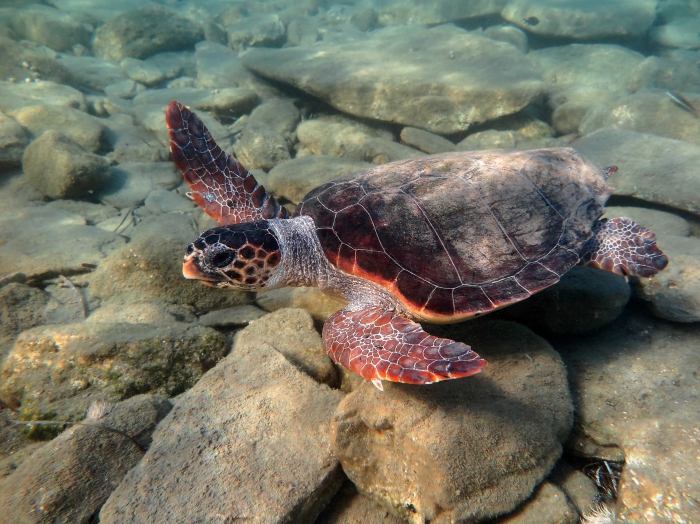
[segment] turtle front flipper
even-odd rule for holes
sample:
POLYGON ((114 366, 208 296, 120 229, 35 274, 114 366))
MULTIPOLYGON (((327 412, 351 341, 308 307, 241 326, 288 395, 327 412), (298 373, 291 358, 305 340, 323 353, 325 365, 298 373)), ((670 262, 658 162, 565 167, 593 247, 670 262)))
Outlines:
POLYGON ((655 234, 628 218, 600 219, 593 228, 593 237, 584 245, 581 256, 582 264, 586 266, 608 270, 620 275, 631 275, 645 277, 651 277, 666 267, 668 263, 668 257, 657 247, 655 234))
POLYGON ((328 353, 334 361, 357 373, 380 389, 382 380, 415 384, 428 384, 448 379, 465 377, 480 372, 487 363, 463 343, 430 335, 423 330, 420 325, 383 308, 372 307, 356 310, 347 307, 333 314, 326 322, 323 329, 323 340, 328 353))
POLYGON ((166 112, 166 120, 169 131, 171 155, 190 187, 192 199, 222 226, 239 223, 275 218, 288 218, 287 212, 285 208, 277 204, 274 198, 267 195, 263 186, 259 185, 254 177, 233 157, 220 149, 199 117, 181 104, 173 100, 168 106, 166 112))

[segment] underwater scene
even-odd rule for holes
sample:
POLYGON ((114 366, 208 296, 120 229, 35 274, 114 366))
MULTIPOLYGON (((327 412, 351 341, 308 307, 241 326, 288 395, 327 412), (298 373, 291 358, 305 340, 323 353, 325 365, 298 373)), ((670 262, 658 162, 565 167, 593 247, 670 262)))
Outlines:
POLYGON ((0 523, 519 524, 700 523, 700 0, 124 0, 0 0, 0 523))

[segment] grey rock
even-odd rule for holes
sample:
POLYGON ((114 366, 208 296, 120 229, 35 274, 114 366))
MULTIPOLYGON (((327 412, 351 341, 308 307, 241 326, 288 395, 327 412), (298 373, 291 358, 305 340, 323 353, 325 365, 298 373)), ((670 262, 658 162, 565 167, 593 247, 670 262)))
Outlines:
POLYGON ((422 152, 394 142, 390 134, 385 132, 379 131, 347 119, 331 117, 322 117, 301 122, 297 128, 297 135, 300 149, 316 155, 337 156, 348 160, 373 163, 378 164, 422 156, 422 152))
POLYGON ((72 54, 66 53, 60 55, 60 63, 67 68, 80 86, 93 90, 101 91, 105 90, 106 86, 122 81, 125 77, 123 70, 116 63, 91 56, 76 56, 72 54))
POLYGON ((222 88, 237 87, 250 89, 255 92, 263 99, 280 96, 277 90, 264 81, 260 79, 243 66, 239 57, 227 47, 212 41, 204 41, 197 44, 194 58, 196 65, 196 86, 202 88, 222 88))
POLYGON ((176 323, 158 324, 107 322, 92 322, 89 316, 87 321, 74 324, 42 326, 23 331, 17 338, 3 365, 3 381, 0 391, 4 397, 20 407, 20 416, 26 420, 79 420, 93 400, 117 401, 148 392, 174 396, 193 386, 201 376, 225 355, 227 343, 225 337, 212 329, 195 324, 176 323))
POLYGON ((102 119, 106 129, 106 135, 111 151, 105 156, 120 164, 132 162, 171 162, 169 146, 160 142, 156 135, 142 126, 135 123, 134 118, 127 114, 119 113, 102 119))
MULTIPOLYGON (((18 43, 7 36, 3 36, 0 31, 0 55, 12 58, 4 60, 0 63, 0 79, 10 81, 22 82, 21 89, 27 88, 25 82, 32 82, 36 80, 52 81, 58 83, 73 84, 75 80, 68 69, 60 62, 52 51, 47 48, 40 48, 27 41, 18 43)), ((2 110, 5 111, 6 104, 3 100, 2 110)), ((9 105, 13 109, 19 107, 9 105)), ((14 33, 13 37, 18 38, 14 33)))
POLYGON ((14 282, 0 288, 0 360, 5 356, 16 335, 22 331, 44 323, 44 309, 49 299, 47 294, 36 288, 14 282))
POLYGON ((10 117, 0 113, 0 172, 16 168, 20 166, 23 153, 29 142, 27 135, 22 126, 10 117))
POLYGON ((150 299, 161 299, 171 303, 186 304, 201 312, 239 305, 250 300, 250 293, 238 291, 220 291, 183 278, 181 260, 188 245, 196 239, 198 233, 190 216, 178 214, 145 217, 130 233, 131 242, 110 255, 89 277, 91 290, 96 297, 104 299, 120 296, 129 302, 140 302, 150 299))
POLYGON ((302 309, 292 309, 284 308, 252 321, 244 332, 249 341, 269 345, 279 352, 298 369, 307 374, 317 381, 334 388, 338 386, 338 378, 335 367, 325 350, 321 337, 314 327, 314 322, 309 313, 302 309))
POLYGON ((492 149, 508 149, 516 147, 516 132, 511 130, 505 131, 500 131, 491 129, 474 133, 468 136, 456 145, 456 150, 461 151, 483 150, 492 149))
POLYGON ((371 168, 372 164, 342 158, 327 156, 309 155, 299 157, 276 165, 269 173, 266 188, 275 194, 284 198, 296 204, 312 189, 343 175, 371 168))
POLYGON ((382 503, 384 507, 402 518, 418 523, 428 519, 436 524, 489 518, 510 511, 530 496, 533 490, 550 471, 561 454, 563 444, 571 428, 573 407, 569 395, 565 369, 557 353, 543 340, 525 328, 513 323, 494 321, 458 326, 440 333, 470 344, 490 363, 481 374, 462 380, 447 381, 425 388, 385 382, 383 393, 367 381, 344 398, 332 420, 333 451, 342 463, 344 471, 362 493, 382 503))
POLYGON ((245 336, 244 329, 228 356, 202 378, 196 386, 184 393, 153 435, 153 443, 143 460, 131 471, 102 508, 99 521, 105 524, 150 521, 206 520, 211 515, 254 516, 262 522, 312 522, 340 486, 343 476, 337 461, 330 453, 328 422, 342 394, 316 382, 298 370, 269 345, 245 336))
POLYGON ((181 51, 173 52, 167 51, 149 56, 144 60, 147 67, 155 67, 164 74, 166 79, 173 79, 183 74, 192 74, 195 66, 194 61, 194 53, 190 51, 181 51))
POLYGON ((235 51, 240 51, 248 47, 253 46, 274 47, 283 43, 286 34, 286 30, 285 26, 276 14, 257 14, 245 18, 226 27, 229 47, 235 51))
POLYGON ((483 33, 486 37, 493 39, 510 43, 523 53, 527 53, 528 49, 528 39, 526 33, 520 29, 511 25, 500 25, 486 28, 483 33))
POLYGON ((537 488, 532 496, 517 510, 506 516, 493 520, 493 524, 577 524, 581 521, 579 513, 568 499, 566 493, 550 481, 545 481, 537 488))
POLYGON ((178 323, 197 323, 197 318, 189 307, 183 304, 172 303, 162 299, 152 298, 142 298, 137 297, 135 301, 131 301, 122 296, 107 298, 99 303, 99 307, 90 312, 89 319, 90 323, 111 324, 140 324, 163 325, 178 323))
POLYGON ((432 2, 423 2, 419 0, 380 0, 374 3, 379 11, 379 22, 383 25, 436 24, 487 15, 497 15, 508 0, 476 0, 468 2, 452 2, 448 0, 440 0, 432 2))
POLYGON ((31 133, 33 138, 41 136, 45 131, 54 130, 71 139, 85 149, 94 153, 104 149, 106 140, 104 126, 100 119, 86 113, 70 107, 53 105, 37 105, 23 108, 10 114, 15 120, 31 133))
POLYGON ((402 142, 408 145, 416 148, 429 154, 433 154, 446 152, 455 151, 455 144, 444 138, 424 130, 410 127, 406 127, 402 129, 400 136, 402 142))
POLYGON ((181 176, 172 162, 128 162, 110 168, 110 181, 96 194, 101 202, 119 208, 125 208, 137 205, 143 202, 154 189, 172 190, 181 183, 181 176))
POLYGON ((625 217, 629 217, 639 224, 653 231, 659 239, 663 239, 668 236, 673 236, 686 237, 690 235, 690 227, 688 221, 681 217, 675 214, 658 210, 639 207, 627 206, 607 206, 604 218, 625 217))
POLYGON ((23 38, 48 47, 57 51, 70 51, 77 43, 88 47, 94 27, 75 18, 69 13, 44 5, 34 5, 16 12, 11 22, 12 28, 23 38))
POLYGON ((527 300, 516 304, 504 310, 502 314, 507 318, 523 323, 538 331, 554 335, 570 335, 591 332, 615 320, 622 312, 630 299, 631 291, 624 277, 603 270, 576 266, 562 276, 560 282, 534 295, 527 300))
MULTIPOLYGON (((700 119, 674 103, 664 90, 641 90, 631 95, 622 97, 602 110, 592 110, 587 113, 582 120, 580 126, 581 133, 585 135, 601 128, 626 129, 634 131, 667 137, 700 145, 700 119)), ((682 93, 696 107, 700 106, 700 94, 690 93, 682 93)))
POLYGON ((699 325, 679 325, 655 319, 639 308, 628 308, 627 312, 616 322, 598 334, 580 339, 557 342, 556 347, 566 364, 576 409, 575 431, 568 444, 575 453, 585 456, 589 441, 602 445, 617 445, 622 448, 626 462, 620 482, 617 500, 618 518, 625 522, 661 522, 667 518, 668 505, 658 505, 657 500, 674 500, 673 512, 679 519, 691 522, 700 519, 700 509, 692 501, 700 497, 700 465, 696 459, 697 395, 700 378, 694 371, 700 366, 700 354, 697 350, 700 331, 699 325))
POLYGON ((340 110, 357 116, 377 119, 425 129, 438 134, 447 134, 466 130, 473 124, 517 112, 542 94, 544 87, 538 74, 524 56, 511 45, 472 34, 448 25, 430 29, 396 27, 375 31, 369 38, 344 44, 328 43, 282 49, 252 49, 241 55, 244 65, 263 76, 292 85, 324 100, 340 110))
POLYGON ((700 17, 694 16, 671 21, 670 23, 664 24, 654 28, 651 33, 652 40, 658 44, 665 46, 687 49, 691 50, 700 48, 700 34, 698 30, 700 26, 700 17))
POLYGON ((258 126, 254 127, 246 125, 241 135, 234 145, 234 150, 237 158, 249 169, 262 169, 268 171, 278 164, 291 158, 289 141, 285 136, 274 130, 265 126, 258 126))
POLYGON ((245 327, 252 321, 257 319, 265 315, 265 311, 251 305, 240 306, 212 311, 200 316, 198 320, 201 324, 209 327, 222 328, 228 328, 245 327))
POLYGON ((193 201, 175 192, 162 189, 156 189, 150 192, 144 203, 146 208, 152 213, 156 215, 177 212, 182 213, 194 210, 195 205, 193 201))
POLYGON ((136 96, 133 101, 135 106, 144 105, 161 105, 165 107, 170 101, 175 100, 195 110, 203 110, 212 112, 215 116, 229 118, 249 112, 259 101, 257 94, 247 89, 239 88, 204 89, 189 87, 182 88, 154 89, 145 91, 136 96))
MULTIPOLYGON (((318 21, 307 16, 301 16, 293 18, 288 24, 286 33, 287 39, 287 46, 310 45, 316 42, 319 37, 319 32, 318 21)), ((358 22, 363 25, 365 20, 358 22)), ((371 8, 366 11, 374 11, 371 8)), ((375 18, 376 20, 376 11, 375 18)))
POLYGON ((247 126, 254 127, 267 127, 287 137, 291 136, 299 123, 300 119, 300 113, 292 100, 288 99, 275 98, 264 102, 253 109, 247 122, 247 126))
POLYGON ((0 111, 10 112, 23 107, 42 104, 67 106, 77 109, 83 109, 87 106, 84 96, 80 91, 66 85, 62 85, 49 81, 40 81, 29 83, 18 84, 6 81, 0 81, 0 111))
POLYGON ((621 0, 612 4, 604 0, 575 0, 564 2, 557 0, 510 0, 500 13, 505 19, 531 32, 542 35, 583 39, 608 38, 629 38, 643 35, 651 26, 655 18, 657 0, 621 0))
POLYGON ((670 260, 666 269, 651 279, 639 279, 635 288, 636 295, 646 301, 654 314, 661 318, 678 322, 700 322, 700 239, 693 237, 678 237, 669 235, 660 237, 659 244, 670 260))
POLYGON ((696 197, 700 192, 700 180, 696 175, 696 167, 700 161, 700 146, 686 142, 633 131, 603 128, 573 142, 571 146, 599 166, 617 165, 620 169, 607 182, 615 188, 617 195, 631 196, 644 200, 666 205, 700 214, 700 202, 696 197))
POLYGON ((47 278, 52 278, 60 274, 67 276, 84 273, 86 268, 97 264, 102 261, 114 250, 125 243, 125 239, 111 232, 104 231, 96 227, 86 225, 86 220, 82 216, 55 208, 35 205, 31 207, 6 208, 0 218, 0 235, 5 241, 0 252, 0 275, 4 276, 19 272, 24 274, 28 283, 36 284, 47 278))
POLYGON ((108 97, 116 98, 131 99, 148 88, 144 85, 139 83, 131 79, 124 79, 112 84, 106 85, 103 90, 108 97))
POLYGON ((161 69, 151 62, 145 61, 130 57, 127 57, 121 60, 120 65, 126 76, 135 81, 148 86, 159 83, 166 79, 166 75, 161 69))
POLYGON ((25 151, 22 160, 22 167, 30 183, 44 195, 53 198, 87 198, 103 187, 109 179, 110 175, 108 162, 104 157, 88 152, 75 142, 58 131, 51 130, 46 132, 28 146, 25 151))
POLYGON ((142 446, 148 446, 157 423, 171 410, 171 404, 167 399, 157 396, 141 395, 115 405, 108 414, 94 422, 88 421, 81 425, 70 428, 47 445, 39 449, 23 462, 17 470, 0 484, 0 502, 5 509, 4 514, 8 522, 36 523, 57 522, 88 522, 99 509, 130 468, 136 465, 143 455, 142 451, 126 436, 98 428, 102 426, 123 432, 133 438, 142 446))
POLYGON ((116 61, 120 61, 126 57, 145 58, 154 54, 166 51, 174 51, 191 47, 198 41, 203 39, 203 31, 190 19, 170 9, 157 5, 147 5, 123 13, 109 20, 96 31, 93 43, 93 50, 98 57, 116 61))

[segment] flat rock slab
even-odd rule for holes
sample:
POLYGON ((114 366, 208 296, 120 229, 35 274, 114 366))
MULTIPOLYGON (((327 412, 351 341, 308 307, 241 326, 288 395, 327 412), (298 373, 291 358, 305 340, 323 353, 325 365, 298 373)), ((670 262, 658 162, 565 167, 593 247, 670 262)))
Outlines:
POLYGON ((40 81, 29 83, 17 83, 5 81, 0 81, 0 112, 10 112, 25 106, 45 104, 50 105, 63 105, 83 110, 86 106, 86 102, 83 93, 71 87, 49 81, 40 81))
POLYGON ((0 501, 6 521, 26 524, 56 522, 89 522, 124 476, 142 458, 143 453, 136 444, 127 437, 108 430, 100 429, 98 425, 120 431, 133 438, 142 446, 147 447, 150 443, 152 434, 157 424, 171 409, 171 403, 164 397, 148 395, 141 395, 107 408, 109 413, 97 420, 84 422, 86 425, 73 426, 36 452, 0 484, 0 501))
POLYGON ((657 0, 619 0, 612 2, 605 0, 511 0, 500 13, 505 19, 531 32, 543 35, 581 39, 608 38, 614 37, 629 38, 643 35, 651 26, 655 19, 657 0))
POLYGON ((556 343, 556 347, 566 364, 576 407, 576 430, 569 444, 579 454, 586 449, 577 445, 582 439, 602 445, 618 445, 623 449, 626 462, 621 479, 618 498, 618 518, 623 522, 700 522, 700 509, 695 501, 700 500, 700 463, 698 459, 698 392, 700 388, 700 353, 697 349, 700 342, 700 326, 671 323, 653 318, 641 308, 630 308, 620 319, 601 333, 582 339, 556 343))
POLYGON ((154 433, 152 446, 138 466, 132 469, 101 510, 100 521, 104 524, 154 522, 233 522, 242 519, 263 523, 293 523, 312 522, 341 485, 343 477, 338 462, 329 451, 330 432, 329 421, 343 394, 317 382, 298 370, 270 346, 245 336, 244 330, 228 356, 202 378, 196 386, 181 396, 174 408, 154 433))
POLYGON ((225 116, 238 116, 251 110, 259 101, 257 94, 249 89, 239 88, 204 89, 184 88, 154 89, 145 91, 135 97, 133 101, 134 105, 158 105, 167 106, 172 100, 176 100, 194 110, 210 111, 216 115, 225 116))
POLYGON ((456 2, 448 0, 439 0, 428 2, 420 0, 376 0, 373 4, 378 12, 378 18, 381 25, 408 24, 437 24, 481 16, 498 14, 505 5, 508 0, 471 0, 467 2, 456 2))
POLYGON ((240 56, 245 66, 266 77, 293 85, 318 97, 340 110, 356 116, 371 118, 425 129, 440 134, 448 134, 466 130, 472 125, 519 111, 540 95, 544 89, 540 76, 523 54, 509 44, 482 37, 450 25, 427 29, 399 27, 378 30, 365 40, 339 44, 326 43, 283 49, 252 49, 240 56))
POLYGON ((0 215, 0 237, 2 244, 0 251, 0 278, 15 272, 23 273, 29 281, 37 281, 62 274, 67 276, 87 271, 105 259, 109 254, 125 244, 125 239, 114 233, 105 231, 94 226, 88 226, 86 220, 82 216, 47 206, 35 206, 6 211, 0 215))
POLYGON ((616 165, 619 169, 607 182, 615 188, 615 195, 630 196, 700 214, 700 179, 697 175, 697 167, 700 163, 700 146, 654 135, 619 129, 603 128, 570 143, 573 148, 596 164, 602 166, 616 165))
POLYGON ((480 520, 510 511, 531 495, 534 489, 549 472, 560 455, 571 426, 573 413, 564 364, 548 343, 522 326, 511 322, 491 321, 447 328, 441 334, 469 344, 490 363, 482 373, 465 379, 447 381, 425 387, 384 382, 383 393, 367 381, 349 394, 338 407, 332 422, 333 451, 342 463, 344 471, 362 493, 380 502, 389 510, 412 523, 431 522, 437 524, 480 520))

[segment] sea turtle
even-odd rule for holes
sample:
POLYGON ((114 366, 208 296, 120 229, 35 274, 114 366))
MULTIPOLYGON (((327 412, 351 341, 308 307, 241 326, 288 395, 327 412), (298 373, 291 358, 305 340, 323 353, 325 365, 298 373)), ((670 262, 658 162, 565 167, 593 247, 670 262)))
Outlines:
POLYGON ((316 187, 300 202, 292 218, 237 160, 220 149, 197 115, 174 101, 166 108, 172 156, 192 190, 191 197, 221 226, 202 233, 185 251, 183 275, 211 286, 259 291, 288 286, 317 286, 324 291, 344 297, 349 304, 329 318, 323 327, 323 341, 331 358, 382 388, 382 380, 422 384, 472 375, 482 369, 486 362, 463 343, 428 335, 417 322, 448 323, 459 322, 517 302, 557 282, 563 274, 579 263, 625 275, 652 276, 665 267, 669 260, 656 245, 656 235, 627 218, 600 219, 612 188, 604 181, 616 168, 599 169, 569 148, 511 151, 501 150, 447 153, 385 164, 316 187))

